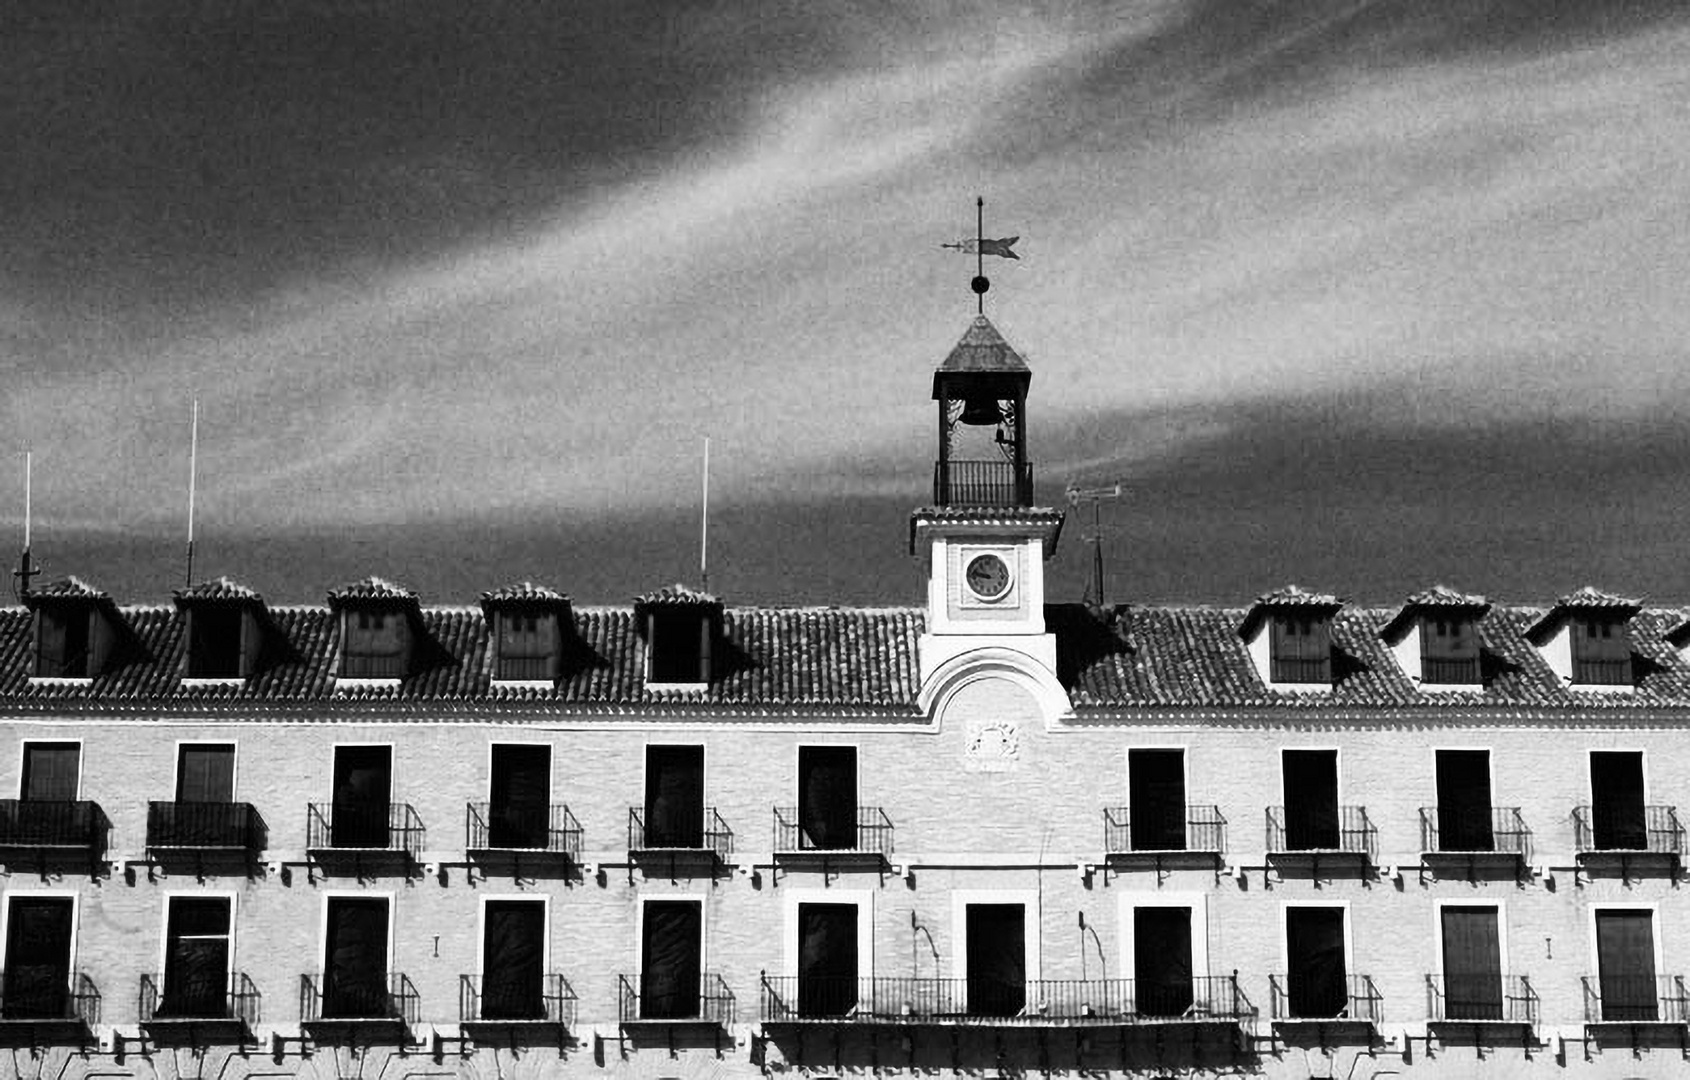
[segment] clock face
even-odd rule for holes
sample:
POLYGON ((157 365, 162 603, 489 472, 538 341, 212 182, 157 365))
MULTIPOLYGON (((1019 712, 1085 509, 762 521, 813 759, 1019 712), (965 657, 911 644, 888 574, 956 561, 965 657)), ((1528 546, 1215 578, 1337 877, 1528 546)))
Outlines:
POLYGON ((965 580, 968 587, 976 597, 988 601, 1000 599, 1009 591, 1011 584, 1010 568, 1002 558, 994 554, 981 554, 970 560, 965 571, 965 580))

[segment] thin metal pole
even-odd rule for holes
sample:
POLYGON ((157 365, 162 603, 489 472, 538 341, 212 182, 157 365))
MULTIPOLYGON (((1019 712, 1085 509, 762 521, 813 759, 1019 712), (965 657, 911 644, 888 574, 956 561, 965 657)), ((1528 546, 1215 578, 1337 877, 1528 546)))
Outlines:
POLYGON ((31 549, 31 507, 32 465, 32 453, 26 450, 26 474, 24 538, 23 548, 26 553, 31 549))
POLYGON ((704 439, 703 462, 701 532, 700 562, 701 574, 701 587, 708 592, 708 518, 709 496, 709 451, 710 441, 708 435, 704 439))
MULTIPOLYGON (((983 197, 977 196, 977 242, 976 246, 977 262, 977 276, 984 278, 983 265, 983 197)), ((980 291, 977 295, 977 314, 983 314, 983 303, 984 293, 980 291)))
POLYGON ((197 465, 197 442, 198 408, 197 399, 194 399, 191 426, 190 469, 188 496, 186 570, 185 587, 191 588, 193 584, 194 523, 197 465))

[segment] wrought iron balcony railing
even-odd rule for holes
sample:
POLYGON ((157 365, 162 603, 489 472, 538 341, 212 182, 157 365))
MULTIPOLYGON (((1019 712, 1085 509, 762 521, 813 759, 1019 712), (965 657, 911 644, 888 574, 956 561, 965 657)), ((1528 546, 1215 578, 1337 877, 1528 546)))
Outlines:
POLYGON ((856 978, 773 976, 762 975, 760 1017, 764 1023, 958 1024, 982 1026, 1107 1025, 1176 1021, 1241 1021, 1253 1019, 1257 1012, 1239 986, 1237 976, 1205 976, 1156 982, 1130 979, 1035 980, 1013 983, 972 983, 967 978, 885 977, 856 978))
POLYGON ((147 847, 154 850, 173 849, 206 851, 215 850, 238 850, 254 852, 264 849, 267 842, 265 822, 250 803, 186 802, 153 801, 148 804, 147 847))
POLYGON ((1134 813, 1130 807, 1104 807, 1105 850, 1109 855, 1137 852, 1176 852, 1181 851, 1222 854, 1226 849, 1226 819, 1214 805, 1188 805, 1183 807, 1175 806, 1134 813))
POLYGON ((1317 658, 1272 656, 1270 662, 1271 679, 1276 683, 1330 684, 1332 680, 1330 659, 1325 657, 1317 658))
POLYGON ((571 1029, 576 1023, 577 996, 568 982, 561 974, 546 974, 534 985, 519 985, 512 980, 465 974, 460 977, 460 1023, 479 1023, 523 1022, 556 1025, 571 1029))
POLYGON ((236 972, 207 979, 147 973, 140 976, 139 1019, 142 1024, 171 1021, 192 1022, 217 1021, 239 1021, 250 1027, 259 1023, 261 996, 252 980, 244 973, 236 972))
POLYGON ((1277 1021, 1292 1020, 1346 1020, 1380 1024, 1383 1020, 1383 1000, 1370 975, 1348 974, 1343 981, 1310 978, 1276 974, 1270 977, 1272 1018, 1277 1021))
POLYGON ((366 972, 338 973, 332 972, 301 975, 299 1014, 301 1021, 307 1023, 330 1021, 391 1021, 410 1026, 418 1021, 420 997, 408 977, 398 972, 366 972))
POLYGON ((1491 1022, 1535 1026, 1539 1021, 1540 1001, 1526 976, 1499 974, 1482 975, 1427 975, 1428 1017, 1435 1022, 1491 1022))
POLYGON ((1512 807, 1496 807, 1456 810, 1437 807, 1421 807, 1421 851, 1448 854, 1496 853, 1517 855, 1523 861, 1530 862, 1532 850, 1532 832, 1525 824, 1519 809, 1512 807))
POLYGON ((618 975, 618 1016, 621 1023, 645 1021, 700 1022, 729 1027, 735 1022, 736 998, 720 975, 706 972, 699 977, 695 995, 691 986, 683 987, 675 980, 649 973, 643 976, 618 975))
POLYGON ((1682 1025, 1690 1024, 1690 992, 1683 976, 1609 976, 1582 978, 1585 1023, 1662 1023, 1682 1025))
POLYGON ((695 851, 710 852, 725 861, 733 851, 733 833, 713 807, 700 807, 694 814, 668 815, 663 823, 647 827, 641 807, 631 807, 629 811, 628 844, 630 851, 695 851))
POLYGON ((799 809, 792 807, 778 807, 773 810, 773 850, 777 852, 828 852, 891 855, 893 851, 893 825, 881 807, 860 806, 855 808, 853 827, 848 835, 815 837, 803 825, 799 809))
POLYGON ((1581 806, 1574 809, 1575 849, 1578 854, 1629 851, 1659 854, 1682 855, 1685 849, 1685 832, 1674 805, 1650 805, 1637 812, 1636 808, 1616 808, 1581 806))
POLYGON ((0 972, 0 1021, 13 1022, 71 1021, 92 1028, 101 1022, 101 995, 93 982, 87 975, 74 971, 67 974, 60 970, 47 971, 22 965, 14 965, 0 972))
POLYGON ((550 681, 556 678, 556 662, 552 656, 502 656, 497 659, 495 679, 505 681, 550 681))
POLYGON ((1374 859, 1377 848, 1377 829, 1363 806, 1332 806, 1301 813, 1288 813, 1284 805, 1267 808, 1267 849, 1270 854, 1333 852, 1360 854, 1374 859))
POLYGON ((419 815, 410 804, 379 802, 334 802, 308 804, 307 848, 314 850, 359 850, 404 851, 415 857, 423 848, 425 831, 419 815))
POLYGON ((484 850, 532 851, 565 855, 575 861, 579 861, 583 831, 566 804, 552 804, 548 806, 494 806, 487 802, 466 804, 466 848, 471 851, 484 850))
POLYGON ((1471 685, 1477 687, 1481 682, 1481 671, 1479 657, 1475 656, 1463 658, 1443 658, 1422 656, 1422 682, 1435 685, 1471 685))
POLYGON ((1033 477, 1032 462, 1018 468, 1013 462, 1001 460, 950 460, 935 463, 933 482, 933 497, 936 506, 973 506, 984 507, 1031 506, 1033 499, 1033 477))
POLYGON ((89 800, 38 800, 4 799, 0 801, 0 847, 9 848, 84 850, 97 851, 104 847, 109 822, 99 805, 89 800))
POLYGON ((1633 681, 1632 665, 1629 659, 1604 658, 1600 659, 1582 659, 1575 656, 1572 662, 1572 681, 1574 686, 1585 685, 1622 686, 1631 685, 1633 681))

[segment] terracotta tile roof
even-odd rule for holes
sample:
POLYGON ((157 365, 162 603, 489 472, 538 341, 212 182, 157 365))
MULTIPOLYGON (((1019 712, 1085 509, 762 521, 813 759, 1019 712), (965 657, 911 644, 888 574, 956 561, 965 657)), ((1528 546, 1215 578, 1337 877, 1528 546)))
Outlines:
POLYGON ((32 600, 79 600, 110 601, 109 595, 75 576, 68 576, 64 578, 30 590, 28 597, 32 600))
POLYGON ((1526 632, 1534 642, 1540 643, 1549 636, 1575 611, 1602 611, 1623 619, 1629 619, 1642 610, 1642 601, 1623 598, 1586 585, 1558 599, 1553 607, 1526 632))
POLYGON ((178 606, 200 602, 262 603, 262 597, 258 592, 225 576, 221 576, 216 579, 199 583, 189 588, 175 591, 173 595, 178 606))
POLYGON ((1483 596, 1463 593, 1443 584, 1436 584, 1410 596, 1395 616, 1381 629, 1380 634, 1387 642, 1396 643, 1412 628, 1420 614, 1428 609, 1446 612, 1457 611, 1469 613, 1476 617, 1480 616, 1491 607, 1483 596))
POLYGON ((1690 616, 1684 616, 1679 618, 1676 624, 1665 633, 1665 639, 1676 648, 1683 648, 1690 639, 1690 616))
POLYGON ((330 591, 327 596, 331 606, 339 607, 349 601, 372 600, 383 600, 398 601, 413 604, 417 602, 417 595, 414 591, 374 575, 330 591))
POLYGON ((675 583, 644 594, 634 599, 635 606, 640 609, 656 606, 721 606, 721 600, 715 596, 679 583, 675 583))
POLYGON ((502 603, 531 604, 566 604, 570 601, 568 596, 549 587, 525 581, 481 593, 481 599, 484 606, 495 605, 502 603))
POLYGON ((1007 342, 984 314, 976 316, 962 337, 937 370, 938 373, 1030 373, 1029 369, 1023 358, 1007 342))
POLYGON ((1290 584, 1257 597, 1250 609, 1246 611, 1238 624, 1238 634, 1245 639, 1253 639, 1259 627, 1272 609, 1303 610, 1315 610, 1328 615, 1336 612, 1342 608, 1344 602, 1334 595, 1314 592, 1295 584, 1290 584))

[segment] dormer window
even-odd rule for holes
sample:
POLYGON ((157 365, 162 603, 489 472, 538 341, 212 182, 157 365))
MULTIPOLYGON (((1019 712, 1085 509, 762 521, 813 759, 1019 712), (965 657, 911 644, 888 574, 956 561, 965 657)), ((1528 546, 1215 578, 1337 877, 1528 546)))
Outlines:
POLYGON ((1310 612, 1274 614, 1271 621, 1271 655, 1272 681, 1279 683, 1331 683, 1330 620, 1310 612))
POLYGON ((1613 616, 1592 614, 1571 619, 1573 683, 1578 684, 1605 685, 1629 685, 1632 681, 1629 640, 1624 621, 1613 616))
POLYGON ((526 581, 482 594, 482 607, 492 641, 491 678, 495 683, 551 685, 560 677, 566 635, 573 632, 569 597, 552 589, 526 581))
POLYGON ((1477 634, 1471 618, 1463 614, 1428 614, 1420 621, 1421 675, 1423 682, 1437 684, 1480 684, 1479 650, 1477 634))
POLYGON ((337 678, 342 686, 359 680, 398 681, 410 674, 415 620, 421 619, 414 592, 378 578, 373 577, 329 594, 330 605, 339 612, 341 635, 340 667, 337 678))
POLYGON ((1262 682, 1271 690, 1294 692, 1327 692, 1333 686, 1332 621, 1343 605, 1335 596, 1314 593, 1294 585, 1258 597, 1238 628, 1251 662, 1262 682))
POLYGON ((1425 692, 1471 692, 1484 687, 1478 624, 1491 608, 1484 596, 1463 593, 1440 583, 1411 596, 1394 617, 1380 631, 1379 635, 1391 651, 1403 675, 1425 692))
POLYGON ((262 599, 256 592, 225 577, 203 583, 175 593, 175 603, 184 613, 187 629, 187 651, 185 677, 189 681, 237 682, 251 676, 257 668, 262 642, 262 599))
POLYGON ((635 608, 637 623, 646 643, 646 681, 648 686, 700 686, 711 682, 713 653, 721 622, 721 603, 713 597, 676 585, 638 599, 635 608))
POLYGON ((91 608, 77 604, 39 608, 36 613, 36 649, 35 676, 42 678, 89 678, 93 674, 90 664, 91 623, 95 616, 91 608))

